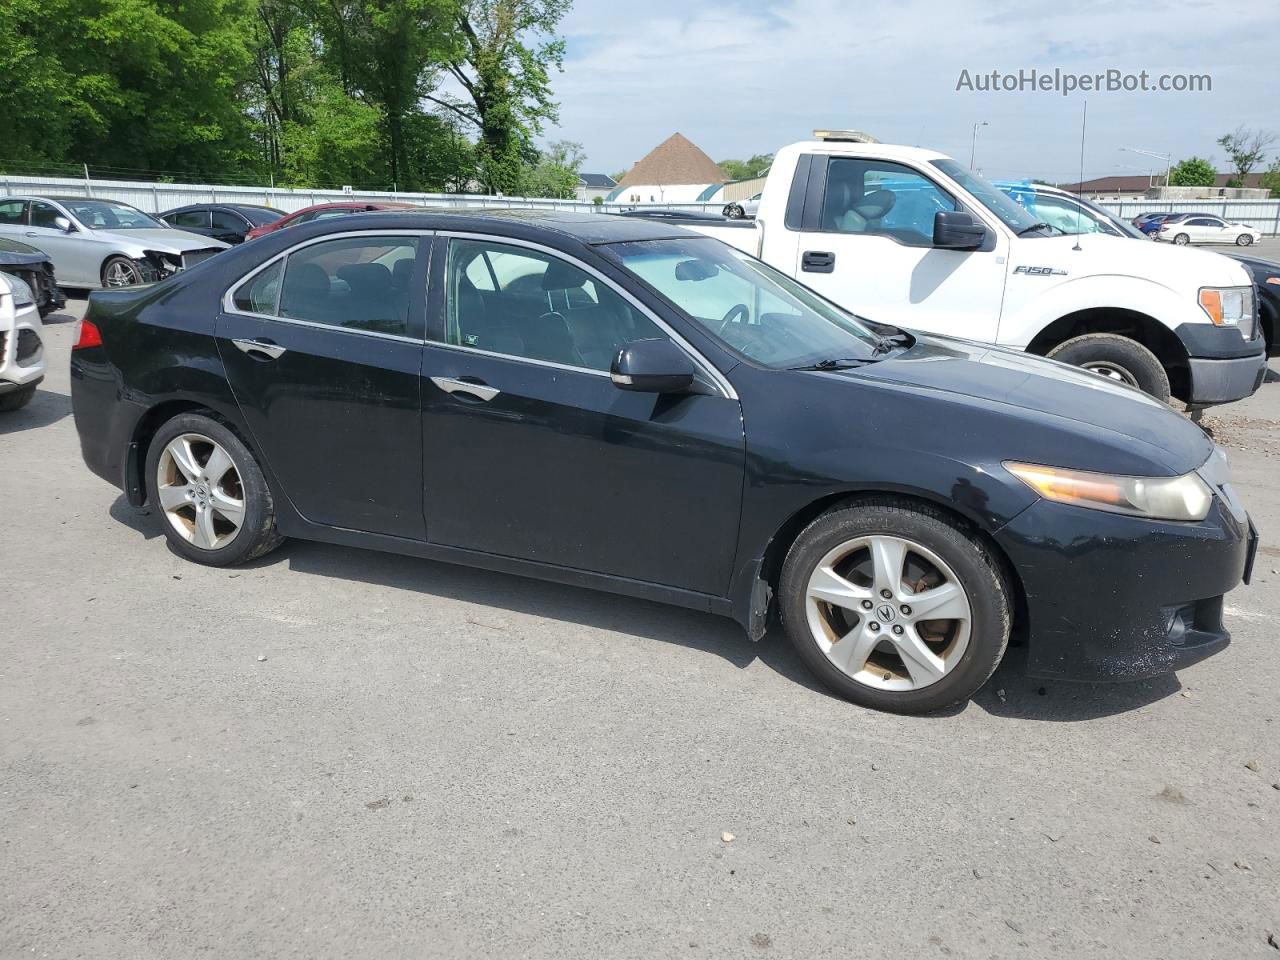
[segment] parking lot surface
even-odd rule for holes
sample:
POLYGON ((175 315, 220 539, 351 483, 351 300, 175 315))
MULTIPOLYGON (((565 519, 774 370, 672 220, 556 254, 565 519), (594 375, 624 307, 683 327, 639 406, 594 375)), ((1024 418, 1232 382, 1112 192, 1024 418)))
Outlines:
POLYGON ((1135 685, 1081 686, 1024 679, 1017 649, 973 702, 946 715, 912 719, 860 710, 820 690, 778 632, 754 645, 730 621, 626 598, 374 552, 295 541, 251 566, 221 571, 184 562, 167 549, 157 521, 83 468, 70 410, 67 358, 82 298, 46 329, 52 371, 29 408, 0 422, 0 958, 665 957, 1277 957, 1280 921, 1280 379, 1205 420, 1230 452, 1240 493, 1263 535, 1254 584, 1227 597, 1230 648, 1182 674, 1135 685))

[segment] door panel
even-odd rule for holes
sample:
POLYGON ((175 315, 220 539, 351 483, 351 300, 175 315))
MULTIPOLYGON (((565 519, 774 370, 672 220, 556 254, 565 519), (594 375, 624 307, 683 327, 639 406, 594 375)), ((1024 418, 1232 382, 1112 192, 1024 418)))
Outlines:
POLYGON ((802 232, 793 268, 794 277, 854 312, 876 321, 973 339, 996 341, 1007 267, 1004 263, 1007 245, 1001 237, 990 251, 957 251, 932 247, 932 225, 935 212, 957 209, 955 200, 924 174, 904 164, 870 159, 830 158, 818 229, 802 232))
POLYGON ((54 263, 55 276, 58 283, 70 286, 98 286, 101 280, 100 267, 106 256, 105 245, 93 241, 91 232, 76 230, 70 234, 52 225, 56 217, 65 216, 62 210, 44 201, 32 201, 30 205, 29 224, 21 239, 48 254, 54 263))
POLYGON ((615 575, 717 595, 726 593, 736 544, 744 466, 744 444, 739 402, 717 396, 662 397, 620 390, 605 376, 428 344, 424 357, 425 376, 470 380, 500 391, 486 402, 459 391, 447 392, 425 378, 423 422, 427 524, 431 542, 615 575))

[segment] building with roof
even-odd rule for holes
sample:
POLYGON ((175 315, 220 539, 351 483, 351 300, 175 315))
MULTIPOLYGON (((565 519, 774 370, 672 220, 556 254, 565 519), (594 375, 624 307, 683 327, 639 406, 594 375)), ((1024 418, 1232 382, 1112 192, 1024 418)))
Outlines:
POLYGON ((680 133, 675 133, 652 150, 625 175, 606 199, 612 202, 643 204, 664 204, 715 201, 729 179, 721 168, 705 153, 680 133))
POLYGON ((604 199, 617 185, 616 181, 611 177, 605 174, 580 173, 578 185, 575 189, 575 196, 577 200, 592 201, 598 197, 604 199))
POLYGON ((1259 183, 1262 173, 1251 173, 1244 179, 1242 187, 1228 187, 1227 184, 1237 178, 1231 173, 1217 173, 1212 187, 1166 187, 1164 174, 1153 174, 1147 175, 1121 175, 1100 177, 1078 183, 1060 184, 1060 188, 1092 198, 1173 199, 1217 198, 1240 199, 1266 199, 1269 191, 1259 183))

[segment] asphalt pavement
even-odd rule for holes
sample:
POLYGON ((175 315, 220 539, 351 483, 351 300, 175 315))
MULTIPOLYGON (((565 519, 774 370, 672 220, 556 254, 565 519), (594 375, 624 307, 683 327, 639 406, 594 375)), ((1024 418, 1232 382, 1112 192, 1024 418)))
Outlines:
POLYGON ((972 703, 942 716, 907 718, 863 711, 822 691, 777 633, 754 645, 729 620, 605 594, 356 549, 294 541, 250 567, 221 571, 186 563, 167 548, 155 516, 135 509, 82 465, 70 410, 67 357, 82 299, 46 328, 52 371, 31 406, 0 424, 0 957, 108 958, 530 957, 975 957, 1276 958, 1280 936, 1280 381, 1205 419, 1229 450, 1241 495, 1264 537, 1255 582, 1227 597, 1231 647, 1180 675, 1142 683, 1092 686, 1026 680, 1017 649, 972 703))

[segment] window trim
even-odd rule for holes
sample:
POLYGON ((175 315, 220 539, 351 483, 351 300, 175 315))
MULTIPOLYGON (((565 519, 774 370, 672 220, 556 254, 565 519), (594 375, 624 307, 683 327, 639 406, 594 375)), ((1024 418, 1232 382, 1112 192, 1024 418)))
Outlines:
MULTIPOLYGON (((318 243, 337 239, 379 237, 403 237, 407 236, 435 238, 436 230, 408 229, 381 230, 355 230, 323 235, 299 242, 271 257, 232 283, 224 292, 221 302, 221 313, 267 320, 300 326, 418 344, 426 344, 424 323, 424 337, 411 337, 350 327, 342 327, 278 315, 284 275, 287 266, 285 262, 280 285, 277 291, 273 315, 237 309, 233 299, 238 290, 278 262, 287 261, 292 253, 318 243)), ((427 242, 426 247, 428 279, 430 275, 430 262, 434 244, 427 242)), ((429 283, 423 289, 423 308, 425 312, 429 283)))
MULTIPOLYGON (((445 267, 446 271, 442 292, 442 307, 446 312, 446 337, 449 297, 447 272, 449 241, 456 239, 475 241, 527 248, 563 261, 585 272, 595 281, 605 285, 653 323, 690 357, 695 366, 702 371, 724 398, 737 401, 741 398, 723 373, 682 336, 628 291, 596 268, 559 249, 532 241, 500 235, 450 230, 440 230, 435 234, 446 243, 445 267)), ((426 341, 429 345, 526 363, 611 378, 610 371, 546 361, 435 340, 428 336, 426 341)))

